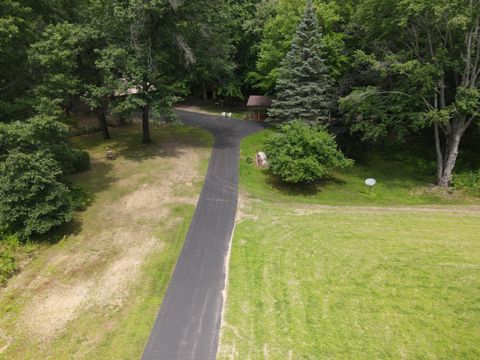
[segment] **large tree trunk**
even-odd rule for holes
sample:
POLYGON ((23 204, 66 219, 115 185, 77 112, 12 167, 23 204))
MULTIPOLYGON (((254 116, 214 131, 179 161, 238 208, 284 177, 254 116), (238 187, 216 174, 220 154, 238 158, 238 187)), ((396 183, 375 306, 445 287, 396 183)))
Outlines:
POLYGON ((446 144, 445 155, 443 156, 443 160, 442 167, 439 171, 438 185, 444 187, 450 186, 452 180, 453 172, 458 156, 460 142, 464 131, 460 130, 455 130, 447 139, 446 144))
POLYGON ((440 137, 439 130, 439 126, 437 122, 435 122, 434 125, 435 145, 436 152, 437 156, 437 181, 439 182, 442 177, 443 173, 443 165, 444 163, 442 150, 440 137))
POLYGON ((98 117, 99 125, 103 134, 103 138, 106 139, 110 139, 111 137, 109 133, 108 126, 104 109, 102 108, 99 109, 98 117))
POLYGON ((150 131, 149 122, 149 107, 150 106, 146 105, 142 108, 142 120, 143 136, 142 143, 150 143, 151 141, 150 131))

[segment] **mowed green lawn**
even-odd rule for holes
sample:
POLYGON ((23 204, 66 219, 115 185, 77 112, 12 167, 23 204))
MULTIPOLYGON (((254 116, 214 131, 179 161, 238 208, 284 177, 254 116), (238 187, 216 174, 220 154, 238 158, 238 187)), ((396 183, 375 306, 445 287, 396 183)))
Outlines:
POLYGON ((420 146, 419 151, 428 153, 415 158, 415 151, 409 151, 414 154, 406 155, 406 151, 400 147, 394 152, 386 153, 370 153, 362 154, 362 159, 355 162, 354 167, 341 171, 334 171, 329 179, 319 184, 308 186, 288 186, 281 183, 272 177, 267 170, 260 169, 247 162, 247 158, 254 159, 257 150, 262 150, 265 140, 275 133, 271 130, 263 130, 243 140, 241 148, 241 159, 240 163, 241 179, 241 188, 249 197, 276 202, 295 202, 337 205, 421 205, 442 204, 446 205, 461 204, 480 204, 480 199, 460 192, 447 193, 433 186, 435 179, 434 149, 426 149, 420 146), (371 193, 363 181, 372 177, 377 180, 377 184, 371 193))
POLYGON ((230 263, 226 316, 222 331, 219 359, 480 359, 480 213, 401 210, 380 210, 332 208, 321 208, 315 211, 308 207, 300 211, 299 207, 261 203, 246 210, 247 217, 236 226, 230 263))
POLYGON ((242 142, 240 172, 241 204, 231 250, 225 311, 218 359, 480 359, 480 199, 457 192, 442 192, 432 186, 435 176, 416 164, 414 159, 409 163, 384 154, 370 154, 349 169, 334 173, 329 181, 307 188, 282 186, 265 171, 247 163, 247 158, 255 155, 272 131, 265 130, 247 138, 242 142), (380 182, 370 195, 363 182, 366 177, 374 177, 380 182))

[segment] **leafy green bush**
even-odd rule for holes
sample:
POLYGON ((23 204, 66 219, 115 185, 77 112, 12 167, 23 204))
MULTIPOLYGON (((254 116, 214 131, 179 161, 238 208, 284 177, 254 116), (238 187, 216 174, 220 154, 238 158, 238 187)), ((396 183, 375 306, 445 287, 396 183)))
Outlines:
POLYGON ((52 154, 42 150, 27 154, 14 149, 7 155, 4 161, 0 163, 0 210, 0 226, 6 227, 10 232, 17 233, 23 238, 27 238, 33 234, 43 234, 55 227, 71 220, 73 215, 74 207, 71 193, 67 186, 61 182, 62 170, 52 154))
POLYGON ((46 150, 52 154, 57 162, 59 163, 64 174, 68 174, 88 170, 90 167, 90 162, 88 154, 72 147, 68 139, 69 134, 67 126, 57 121, 55 117, 47 116, 36 116, 25 122, 15 122, 11 124, 0 124, 0 158, 6 156, 10 150, 17 150, 25 153, 29 153, 41 150, 46 150))
POLYGON ((23 238, 27 238, 34 234, 43 234, 55 227, 71 220, 75 208, 86 201, 81 198, 76 199, 69 188, 65 185, 63 175, 83 171, 90 168, 90 161, 88 153, 73 148, 69 141, 68 134, 68 128, 51 116, 36 116, 24 122, 16 122, 8 124, 0 124, 0 171, 2 175, 0 179, 0 226, 7 227, 8 231, 19 234, 23 238))
POLYGON ((454 174, 452 182, 453 186, 456 188, 479 195, 480 195, 480 169, 472 170, 466 171, 456 174, 454 174))
POLYGON ((88 152, 77 149, 74 149, 76 156, 75 160, 73 164, 75 174, 76 173, 86 171, 91 169, 91 165, 90 158, 88 152))
POLYGON ((82 211, 86 209, 91 203, 92 199, 90 195, 84 188, 70 184, 69 183, 69 188, 71 192, 72 196, 72 201, 74 209, 78 211, 82 211))
POLYGON ((15 257, 15 251, 19 244, 19 240, 17 236, 11 235, 0 235, 0 286, 4 284, 4 282, 14 274, 18 267, 15 257))
POLYGON ((280 133, 275 135, 267 141, 265 147, 271 172, 285 182, 294 184, 303 183, 310 183, 325 178, 329 171, 334 168, 344 168, 352 165, 353 161, 346 158, 338 148, 334 137, 330 134, 322 127, 309 125, 299 121, 293 121, 282 126, 280 133))

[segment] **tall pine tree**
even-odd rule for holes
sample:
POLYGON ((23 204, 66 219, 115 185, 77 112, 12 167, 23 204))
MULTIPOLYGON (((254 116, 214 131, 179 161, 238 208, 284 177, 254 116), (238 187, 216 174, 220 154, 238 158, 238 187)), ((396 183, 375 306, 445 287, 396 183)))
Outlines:
POLYGON ((276 87, 276 95, 269 113, 269 122, 277 124, 293 120, 300 120, 310 123, 326 123, 329 119, 331 108, 331 76, 322 56, 321 35, 319 31, 317 19, 311 0, 307 0, 304 16, 297 30, 290 50, 283 61, 276 87))

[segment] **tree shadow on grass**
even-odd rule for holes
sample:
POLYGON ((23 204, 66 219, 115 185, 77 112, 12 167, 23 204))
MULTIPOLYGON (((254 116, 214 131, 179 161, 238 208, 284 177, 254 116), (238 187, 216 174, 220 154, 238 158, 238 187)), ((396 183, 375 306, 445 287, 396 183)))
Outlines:
POLYGON ((204 148, 209 147, 211 144, 205 131, 197 128, 177 125, 171 125, 160 128, 155 128, 151 130, 152 142, 147 144, 141 143, 141 132, 138 133, 138 137, 131 137, 131 132, 124 134, 120 132, 114 133, 114 138, 104 144, 109 147, 120 157, 134 161, 143 161, 157 157, 168 158, 173 158, 181 156, 182 152, 178 150, 185 147, 204 148))
POLYGON ((76 217, 69 222, 61 225, 53 229, 47 233, 33 236, 30 240, 36 243, 40 244, 51 245, 55 244, 59 242, 66 237, 78 235, 82 230, 82 223, 76 217))
POLYGON ((291 184, 283 182, 282 180, 272 174, 268 169, 261 170, 263 171, 266 176, 266 182, 276 190, 284 195, 293 196, 313 196, 317 195, 323 191, 325 186, 331 184, 335 184, 342 185, 346 181, 330 176, 326 178, 315 182, 309 183, 291 184))
POLYGON ((119 180, 112 170, 113 170, 113 164, 106 161, 93 161, 91 165, 91 169, 81 173, 72 176, 68 178, 69 183, 76 193, 77 198, 85 204, 79 206, 81 211, 86 209, 94 201, 97 194, 106 190, 112 186, 115 182, 119 180))

